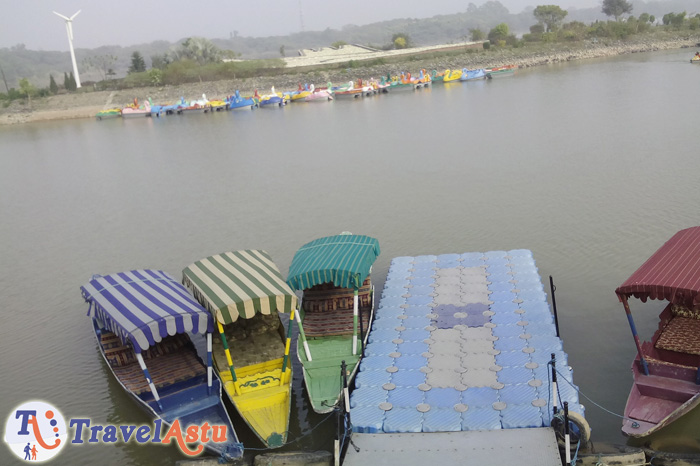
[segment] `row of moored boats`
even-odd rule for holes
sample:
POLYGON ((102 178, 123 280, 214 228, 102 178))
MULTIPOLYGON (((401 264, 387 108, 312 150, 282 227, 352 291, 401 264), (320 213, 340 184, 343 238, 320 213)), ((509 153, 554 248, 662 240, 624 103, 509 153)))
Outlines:
POLYGON ((320 413, 330 412, 336 407, 357 370, 373 318, 374 291, 370 278, 371 268, 380 252, 379 242, 371 237, 345 233, 317 239, 302 246, 295 254, 286 281, 270 256, 263 250, 232 251, 203 258, 183 269, 181 281, 160 270, 134 270, 102 276, 96 275, 80 289, 88 303, 99 350, 120 384, 144 408, 168 426, 179 420, 183 432, 190 426, 227 426, 225 439, 212 436, 202 445, 211 452, 229 461, 244 453, 236 429, 250 429, 267 448, 278 448, 288 442, 291 401, 292 364, 290 346, 293 328, 298 328, 298 357, 302 365, 306 389, 313 409, 320 413), (223 390, 246 425, 234 426, 221 398, 223 390), (280 319, 281 312, 290 316, 287 331, 280 319), (194 346, 200 338, 200 353, 194 346))
POLYGON ((280 107, 292 102, 325 102, 340 98, 359 98, 376 94, 418 89, 436 84, 481 80, 513 75, 517 67, 513 65, 500 67, 476 69, 446 70, 442 72, 421 70, 416 77, 407 72, 397 76, 387 75, 378 80, 373 78, 365 81, 360 79, 336 86, 329 83, 322 87, 317 87, 312 84, 299 85, 297 90, 285 92, 277 92, 273 86, 268 94, 259 94, 257 90, 250 96, 242 96, 239 91, 222 99, 208 100, 205 93, 200 99, 188 101, 182 97, 175 103, 155 104, 149 99, 141 104, 135 98, 133 103, 122 108, 113 108, 98 112, 96 116, 98 120, 117 117, 132 118, 191 113, 205 113, 243 108, 270 107, 280 107))

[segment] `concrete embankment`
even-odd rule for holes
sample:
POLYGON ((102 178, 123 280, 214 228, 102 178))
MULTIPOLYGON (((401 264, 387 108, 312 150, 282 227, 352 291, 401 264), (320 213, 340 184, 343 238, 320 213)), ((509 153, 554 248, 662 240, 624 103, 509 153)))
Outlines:
POLYGON ((359 78, 377 77, 408 71, 415 74, 421 69, 434 70, 493 67, 507 65, 516 65, 520 67, 529 67, 585 59, 614 56, 625 54, 696 46, 700 41, 700 33, 691 36, 666 40, 642 38, 630 41, 589 41, 564 45, 560 43, 547 46, 543 44, 533 47, 493 49, 486 53, 473 53, 455 54, 444 57, 423 59, 418 56, 405 60, 377 66, 355 67, 350 69, 334 68, 295 73, 289 70, 284 74, 272 77, 260 77, 196 83, 182 85, 109 91, 84 92, 58 95, 34 100, 30 103, 16 101, 6 108, 0 108, 0 124, 13 124, 36 121, 82 118, 93 118, 98 111, 112 107, 121 107, 133 102, 135 97, 142 101, 150 97, 157 104, 173 102, 183 97, 187 100, 199 99, 204 93, 209 99, 220 98, 240 90, 243 95, 250 95, 257 89, 264 94, 274 85, 277 91, 295 90, 299 83, 313 83, 318 86, 330 82, 338 84, 359 78))
MULTIPOLYGON (((319 450, 321 451, 300 452, 265 453, 255 456, 253 460, 243 459, 239 460, 234 463, 227 463, 236 466, 331 466, 333 463, 333 458, 330 452, 319 450)), ((217 458, 209 457, 190 460, 184 460, 176 462, 176 466, 221 466, 217 458)))

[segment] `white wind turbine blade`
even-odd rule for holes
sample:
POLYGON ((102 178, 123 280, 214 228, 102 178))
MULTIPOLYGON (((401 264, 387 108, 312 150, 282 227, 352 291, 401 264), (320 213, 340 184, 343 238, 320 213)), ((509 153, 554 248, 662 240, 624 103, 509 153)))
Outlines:
POLYGON ((65 16, 54 11, 52 12, 66 21, 70 21, 71 19, 65 16))
POLYGON ((74 15, 70 17, 71 22, 81 11, 82 10, 78 10, 74 15))

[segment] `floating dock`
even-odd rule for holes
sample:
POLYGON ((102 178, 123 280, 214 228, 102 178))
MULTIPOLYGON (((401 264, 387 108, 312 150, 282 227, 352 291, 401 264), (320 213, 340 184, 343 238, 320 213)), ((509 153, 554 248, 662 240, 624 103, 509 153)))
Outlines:
POLYGON ((414 465, 423 466, 431 464, 452 465, 507 465, 530 466, 558 466, 562 464, 556 439, 551 428, 530 429, 434 433, 370 434, 353 434, 353 443, 348 447, 343 466, 394 465, 409 466, 414 465))
MULTIPOLYGON (((570 411, 584 414, 561 341, 557 336, 553 318, 535 262, 529 249, 475 253, 399 257, 392 260, 370 335, 350 399, 352 432, 373 434, 458 432, 550 427, 552 415, 551 370, 548 364, 554 352, 559 374, 559 403, 568 401, 570 411)), ((416 448, 425 447, 425 440, 416 440, 416 448)), ((351 445, 347 455, 352 456, 354 450, 351 445)))

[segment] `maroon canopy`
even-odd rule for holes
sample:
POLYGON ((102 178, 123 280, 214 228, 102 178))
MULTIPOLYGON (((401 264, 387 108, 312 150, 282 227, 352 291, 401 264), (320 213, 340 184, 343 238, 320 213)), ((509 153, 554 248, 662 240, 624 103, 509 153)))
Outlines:
POLYGON ((664 299, 675 304, 681 304, 692 307, 700 303, 700 227, 692 227, 678 232, 659 249, 615 291, 621 301, 631 296, 638 298, 644 302, 648 299, 664 299))

